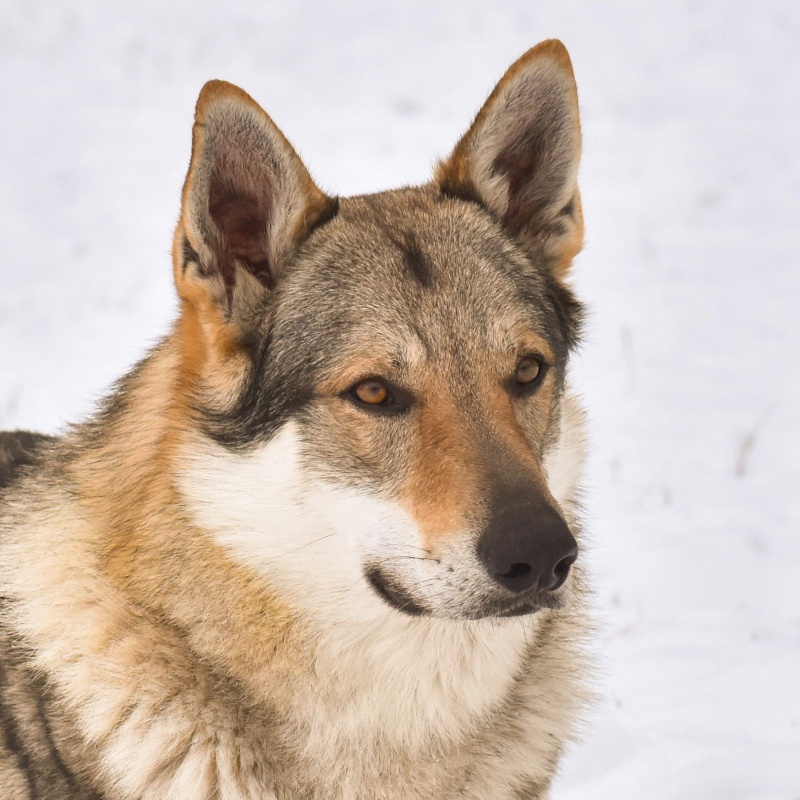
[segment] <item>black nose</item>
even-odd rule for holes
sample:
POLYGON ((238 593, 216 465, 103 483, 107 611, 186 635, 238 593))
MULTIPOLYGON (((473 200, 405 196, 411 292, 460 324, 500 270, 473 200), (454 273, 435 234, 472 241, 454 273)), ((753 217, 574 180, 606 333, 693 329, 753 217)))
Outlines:
POLYGON ((522 501, 504 505, 493 514, 487 528, 478 545, 478 554, 489 574, 496 582, 515 593, 529 591, 554 591, 564 583, 578 554, 577 542, 559 513, 546 502, 536 502, 527 498, 522 501))

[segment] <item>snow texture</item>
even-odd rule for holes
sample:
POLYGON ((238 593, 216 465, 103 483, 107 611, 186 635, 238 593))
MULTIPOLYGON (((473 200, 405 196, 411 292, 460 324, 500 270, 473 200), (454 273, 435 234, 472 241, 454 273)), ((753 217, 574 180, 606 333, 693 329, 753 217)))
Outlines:
POLYGON ((596 587, 600 700, 564 767, 554 798, 626 800, 799 800, 800 792, 800 274, 798 264, 800 184, 800 5, 794 0, 737 0, 485 2, 462 0, 385 2, 108 2, 101 0, 2 0, 0 27, 0 428, 28 427, 52 432, 89 413, 96 400, 167 328, 176 311, 168 254, 189 148, 194 100, 203 82, 215 76, 236 82, 255 96, 290 137, 323 187, 342 195, 425 181, 436 158, 448 152, 506 66, 542 38, 561 37, 572 54, 581 94, 585 144, 581 176, 588 237, 574 272, 575 284, 592 309, 587 341, 573 371, 591 412, 592 447, 587 496, 588 559, 596 587))

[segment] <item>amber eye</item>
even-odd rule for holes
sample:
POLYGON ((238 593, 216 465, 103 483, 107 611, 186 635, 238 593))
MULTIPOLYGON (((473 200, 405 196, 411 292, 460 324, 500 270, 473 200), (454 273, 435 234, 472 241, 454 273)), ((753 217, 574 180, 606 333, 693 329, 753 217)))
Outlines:
POLYGON ((385 404, 392 401, 392 396, 387 386, 381 381, 377 379, 368 379, 356 384, 351 391, 358 401, 366 405, 376 406, 385 404))
POLYGON ((520 361, 517 366, 515 377, 518 384, 523 385, 531 385, 543 374, 543 364, 536 356, 525 356, 520 361))

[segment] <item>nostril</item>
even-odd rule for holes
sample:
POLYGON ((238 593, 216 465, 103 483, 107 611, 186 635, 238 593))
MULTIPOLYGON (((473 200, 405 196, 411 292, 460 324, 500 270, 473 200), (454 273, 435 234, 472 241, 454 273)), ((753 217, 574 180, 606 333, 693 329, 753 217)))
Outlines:
POLYGON ((563 585, 569 574, 572 564, 576 561, 576 556, 571 555, 561 560, 555 567, 553 571, 553 583, 545 590, 550 591, 555 591, 563 585))
POLYGON ((539 502, 527 492, 516 492, 509 498, 501 498, 477 544, 477 555, 489 576, 503 588, 515 594, 555 591, 567 580, 570 568, 578 554, 577 544, 565 521, 552 506, 539 502))
POLYGON ((532 570, 532 566, 527 563, 513 563, 507 572, 501 573, 501 577, 508 579, 519 579, 528 576, 532 570))

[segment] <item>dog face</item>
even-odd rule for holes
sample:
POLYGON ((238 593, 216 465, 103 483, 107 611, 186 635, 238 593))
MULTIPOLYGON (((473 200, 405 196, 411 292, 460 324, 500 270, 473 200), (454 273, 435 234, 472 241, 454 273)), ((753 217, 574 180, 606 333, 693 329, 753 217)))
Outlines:
POLYGON ((237 88, 216 81, 205 88, 198 103, 193 152, 174 249, 176 280, 184 305, 178 332, 184 383, 191 385, 199 432, 186 449, 181 482, 193 514, 228 552, 300 602, 352 605, 464 619, 522 614, 558 605, 578 548, 549 482, 548 464, 563 446, 563 406, 567 357, 578 336, 580 306, 561 280, 582 239, 582 223, 576 176, 580 145, 576 93, 568 57, 560 43, 545 42, 511 67, 431 185, 335 201, 316 188, 290 145, 255 102, 237 88))

